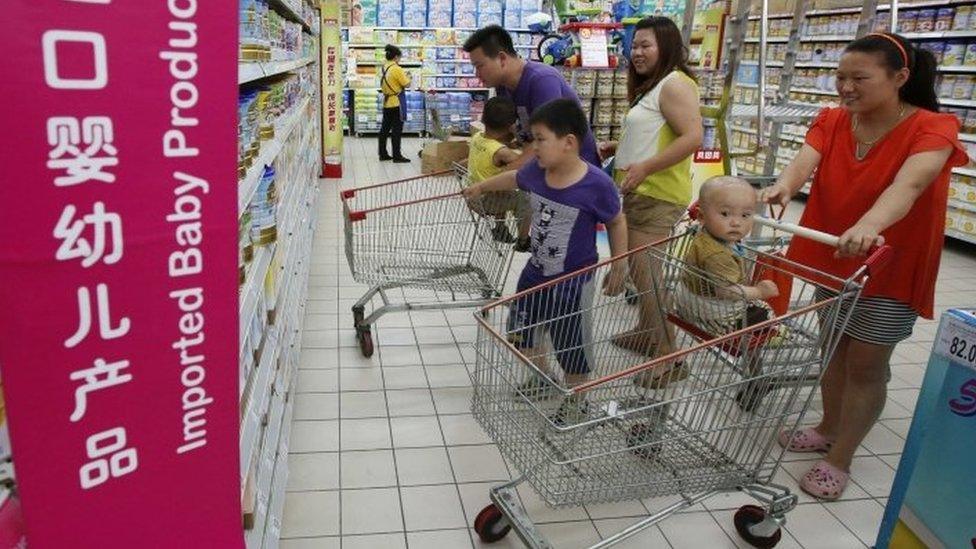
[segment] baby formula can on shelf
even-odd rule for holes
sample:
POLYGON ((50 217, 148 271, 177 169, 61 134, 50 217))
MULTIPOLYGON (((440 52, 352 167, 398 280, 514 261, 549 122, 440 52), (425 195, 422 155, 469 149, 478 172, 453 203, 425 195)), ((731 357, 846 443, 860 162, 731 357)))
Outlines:
POLYGON ((951 30, 968 30, 970 17, 973 10, 972 5, 956 6, 951 30))
POLYGON ((916 12, 918 13, 916 23, 915 31, 920 33, 933 32, 937 14, 937 10, 933 9, 923 9, 916 12))
POLYGON ((934 30, 938 32, 942 32, 950 30, 952 29, 955 13, 954 8, 950 7, 938 8, 935 21, 934 30))
POLYGON ((966 43, 961 40, 951 40, 947 42, 944 50, 942 64, 946 66, 959 66, 963 64, 966 52, 966 43))

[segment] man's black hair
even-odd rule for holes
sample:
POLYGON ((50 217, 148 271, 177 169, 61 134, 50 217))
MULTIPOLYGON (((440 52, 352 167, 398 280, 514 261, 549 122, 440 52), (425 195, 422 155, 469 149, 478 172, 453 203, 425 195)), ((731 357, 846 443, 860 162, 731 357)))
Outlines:
POLYGON ((511 36, 505 29, 498 25, 490 25, 474 32, 464 43, 463 48, 465 52, 470 53, 477 48, 481 48, 483 53, 488 57, 493 59, 498 57, 499 53, 504 52, 512 57, 517 56, 511 36))
POLYGON ((402 51, 396 45, 387 44, 385 47, 385 56, 386 60, 391 61, 398 57, 402 55, 402 51))
POLYGON ((517 114, 516 107, 513 101, 506 97, 495 96, 489 99, 485 104, 481 119, 487 129, 498 131, 505 130, 511 127, 517 120, 517 114))
POLYGON ((543 125, 559 137, 564 137, 570 134, 574 135, 581 144, 588 132, 588 123, 582 109, 574 99, 556 99, 545 104, 535 110, 530 119, 530 125, 543 125))

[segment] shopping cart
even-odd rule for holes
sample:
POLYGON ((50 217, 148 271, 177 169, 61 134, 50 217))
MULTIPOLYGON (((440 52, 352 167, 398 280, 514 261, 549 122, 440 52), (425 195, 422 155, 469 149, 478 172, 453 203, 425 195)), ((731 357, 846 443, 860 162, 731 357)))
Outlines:
MULTIPOLYGON (((511 265, 513 245, 494 239, 497 221, 491 217, 480 214, 477 205, 468 203, 461 194, 468 173, 462 166, 455 165, 455 169, 376 185, 345 190, 341 194, 344 215, 346 255, 354 280, 372 286, 352 308, 355 329, 362 353, 369 358, 373 352, 371 326, 384 314, 395 311, 459 308, 481 306, 500 296, 511 265), (367 313, 367 307, 377 295, 383 303, 367 313), (403 302, 394 302, 393 290, 399 290, 403 302)), ((502 221, 514 235, 514 219, 502 221)))
MULTIPOLYGON (((649 360, 611 344, 611 338, 635 324, 635 313, 622 296, 606 297, 593 289, 615 262, 628 262, 636 253, 663 265, 663 275, 655 278, 651 290, 661 306, 659 337, 668 337, 664 321, 683 320, 682 311, 670 296, 686 278, 711 280, 681 260, 695 233, 688 231, 493 303, 476 316, 479 325, 472 406, 474 416, 521 476, 490 491, 491 504, 480 512, 473 525, 483 541, 497 541, 513 529, 529 548, 551 547, 532 522, 518 495, 517 486, 527 482, 547 505, 555 507, 660 497, 668 498, 659 511, 592 547, 608 547, 678 512, 719 493, 739 490, 759 500, 764 506, 745 505, 735 513, 735 528, 749 544, 769 548, 779 541, 786 514, 798 500, 787 488, 771 482, 784 454, 774 440, 782 429, 796 429, 814 394, 798 383, 786 388, 784 379, 800 379, 829 361, 851 310, 870 274, 882 267, 891 250, 878 248, 855 274, 846 280, 752 249, 746 254, 750 268, 789 277, 792 281, 790 309, 783 315, 705 339, 677 330, 672 337, 674 352, 649 360), (746 412, 737 402, 741 394, 775 379, 785 386, 746 412), (589 369, 588 381, 569 387, 560 368, 577 373, 589 369), (541 341, 545 333, 551 341, 548 351, 541 341), (566 307, 567 296, 580 307, 566 307)), ((837 238, 782 223, 777 228, 835 243, 837 238)))

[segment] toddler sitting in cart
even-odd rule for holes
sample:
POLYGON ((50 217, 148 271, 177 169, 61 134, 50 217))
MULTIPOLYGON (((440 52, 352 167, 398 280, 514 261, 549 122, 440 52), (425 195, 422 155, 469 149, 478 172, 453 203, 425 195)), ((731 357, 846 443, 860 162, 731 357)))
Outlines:
POLYGON ((688 268, 683 270, 681 283, 677 285, 675 303, 679 316, 715 336, 719 336, 770 319, 771 309, 765 300, 777 297, 779 292, 775 282, 764 280, 750 286, 741 242, 752 230, 758 195, 754 188, 743 179, 727 176, 709 178, 701 187, 698 201, 700 228, 682 258, 688 268))
MULTIPOLYGON (((535 111, 530 120, 536 157, 517 171, 509 171, 469 187, 464 193, 470 200, 488 192, 520 190, 527 195, 531 211, 531 256, 518 281, 517 292, 536 289, 511 301, 507 332, 509 340, 547 377, 533 375, 516 389, 517 393, 531 399, 555 397, 555 378, 546 362, 538 332, 547 331, 557 361, 564 373, 564 387, 571 387, 587 381, 592 361, 586 356, 590 338, 587 313, 593 293, 592 276, 560 279, 564 275, 597 264, 596 225, 601 222, 606 226, 612 255, 623 253, 627 245, 626 221, 621 211, 619 194, 611 178, 601 170, 580 159, 579 148, 588 131, 586 118, 576 101, 559 99, 546 104, 535 111)), ((626 272, 625 262, 616 261, 602 282, 607 296, 622 293, 626 272)), ((584 402, 566 402, 560 408, 553 421, 570 421, 566 414, 583 412, 584 402)))
MULTIPOLYGON (((493 97, 486 102, 481 119, 485 128, 483 132, 476 133, 471 140, 467 163, 469 182, 474 185, 508 170, 507 165, 519 158, 520 152, 513 149, 514 131, 517 115, 515 104, 509 98, 493 97)), ((525 208, 520 208, 521 200, 518 191, 495 191, 486 193, 479 202, 472 204, 472 209, 484 215, 489 215, 497 219, 492 232, 494 239, 500 242, 511 243, 515 241, 505 222, 508 213, 513 212, 520 220, 523 216, 525 208)))

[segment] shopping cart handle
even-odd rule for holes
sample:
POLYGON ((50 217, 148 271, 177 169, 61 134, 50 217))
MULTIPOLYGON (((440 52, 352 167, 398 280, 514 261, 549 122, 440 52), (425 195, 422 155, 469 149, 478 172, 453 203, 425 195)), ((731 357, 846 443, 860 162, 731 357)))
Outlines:
POLYGON ((834 235, 805 227, 792 223, 785 222, 780 220, 754 215, 753 219, 755 223, 770 227, 776 230, 780 230, 830 246, 835 248, 839 246, 839 237, 834 235))
POLYGON ((886 268, 891 261, 894 255, 894 249, 889 245, 882 245, 874 248, 863 264, 868 276, 873 276, 886 268))

